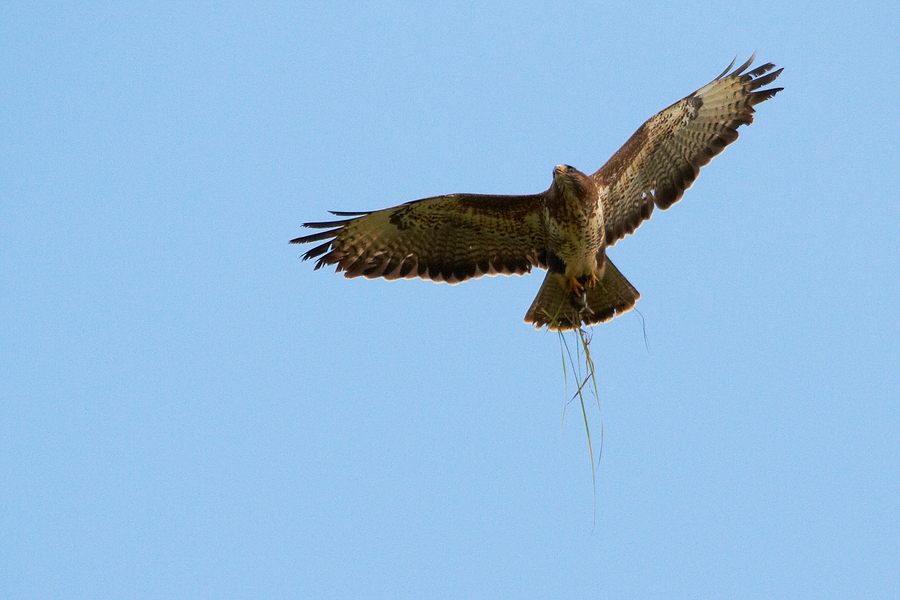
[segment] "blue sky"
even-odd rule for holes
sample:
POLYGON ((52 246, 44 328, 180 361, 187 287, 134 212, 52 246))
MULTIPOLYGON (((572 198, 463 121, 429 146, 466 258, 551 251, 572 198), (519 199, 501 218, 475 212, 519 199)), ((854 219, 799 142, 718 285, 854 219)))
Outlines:
POLYGON ((7 3, 0 11, 0 532, 0 596, 11 598, 794 598, 893 598, 900 595, 900 255, 895 78, 900 12, 895 3, 700 2, 685 3, 237 3, 7 3), (286 243, 329 210, 369 210, 448 192, 531 193, 547 189, 554 164, 596 170, 644 120, 753 52, 783 68, 783 93, 759 107, 757 122, 707 168, 682 201, 612 248, 609 255, 642 295, 638 310, 592 330, 603 407, 588 414, 605 436, 594 496, 584 428, 575 404, 567 409, 558 338, 521 322, 543 277, 486 278, 453 287, 425 282, 348 280, 299 260, 302 250, 286 243))

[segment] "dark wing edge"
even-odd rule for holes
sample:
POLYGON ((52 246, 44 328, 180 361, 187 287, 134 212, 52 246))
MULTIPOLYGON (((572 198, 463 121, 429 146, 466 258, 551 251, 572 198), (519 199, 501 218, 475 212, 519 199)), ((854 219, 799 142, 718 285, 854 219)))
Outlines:
POLYGON ((608 189, 602 194, 607 245, 611 246, 627 235, 633 233, 642 222, 650 217, 655 206, 665 210, 678 201, 698 177, 700 169, 738 138, 738 126, 752 124, 755 105, 771 98, 784 88, 759 89, 774 81, 783 72, 770 62, 745 73, 755 59, 755 53, 748 61, 732 71, 730 66, 713 81, 659 113, 644 123, 601 169, 592 175, 599 187, 608 189))
MULTIPOLYGON (((329 240, 325 243, 311 249, 302 255, 302 260, 308 260, 319 257, 329 251, 332 245, 333 238, 337 235, 344 226, 357 220, 359 218, 371 214, 371 212, 355 212, 329 211, 332 215, 344 217, 352 217, 354 218, 323 222, 315 222, 303 223, 303 227, 314 229, 329 229, 329 231, 321 232, 295 238, 289 241, 290 244, 304 244, 324 240, 329 240)), ((319 259, 313 270, 317 270, 326 264, 330 264, 323 259, 319 259)))
POLYGON ((323 242, 307 251, 302 258, 306 260, 317 258, 315 269, 332 264, 348 278, 357 277, 395 279, 416 277, 453 284, 484 275, 528 273, 535 266, 545 267, 545 235, 542 223, 543 195, 519 196, 497 196, 470 194, 452 194, 419 200, 379 211, 354 213, 332 212, 336 216, 351 217, 340 220, 305 223, 303 227, 327 230, 292 239, 291 244, 323 242))

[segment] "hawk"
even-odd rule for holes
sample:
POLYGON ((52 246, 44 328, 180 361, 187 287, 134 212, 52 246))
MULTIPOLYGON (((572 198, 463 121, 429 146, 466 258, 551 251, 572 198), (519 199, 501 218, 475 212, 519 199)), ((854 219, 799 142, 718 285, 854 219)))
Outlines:
POLYGON ((318 258, 315 269, 332 264, 347 277, 420 278, 453 284, 484 275, 522 275, 537 267, 549 271, 524 321, 558 331, 604 322, 631 309, 641 296, 606 256, 606 250, 650 217, 655 207, 665 210, 678 201, 698 176, 700 168, 738 138, 737 127, 753 123, 754 106, 770 98, 784 88, 763 89, 783 72, 770 62, 747 72, 756 55, 732 72, 734 61, 713 81, 647 120, 601 169, 589 176, 569 165, 555 166, 549 190, 531 195, 450 194, 422 199, 374 212, 331 212, 341 220, 305 223, 303 227, 326 230, 290 240, 296 244, 323 242, 304 253, 303 260, 318 258))

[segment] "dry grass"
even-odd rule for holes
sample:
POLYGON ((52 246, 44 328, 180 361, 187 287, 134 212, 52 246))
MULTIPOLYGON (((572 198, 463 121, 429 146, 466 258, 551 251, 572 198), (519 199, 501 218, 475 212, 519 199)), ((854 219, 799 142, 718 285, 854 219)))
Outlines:
POLYGON ((567 399, 563 412, 561 428, 565 421, 566 407, 577 398, 581 409, 586 435, 590 461, 593 492, 594 516, 596 520, 596 470, 602 457, 603 437, 603 425, 601 412, 599 424, 600 426, 599 447, 596 461, 594 457, 593 443, 588 413, 588 405, 592 403, 585 400, 585 387, 593 392, 594 399, 599 413, 601 408, 599 390, 597 383, 595 366, 591 355, 590 346, 592 334, 582 327, 572 330, 573 338, 571 345, 565 334, 569 332, 557 331, 560 342, 561 359, 567 399), (569 375, 570 371, 578 384, 575 391, 569 398, 569 375))

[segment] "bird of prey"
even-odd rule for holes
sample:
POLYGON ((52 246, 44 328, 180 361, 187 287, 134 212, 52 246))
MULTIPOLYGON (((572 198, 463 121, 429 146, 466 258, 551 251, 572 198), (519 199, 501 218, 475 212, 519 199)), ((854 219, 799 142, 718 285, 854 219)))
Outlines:
POLYGON ((315 269, 332 264, 347 277, 420 278, 453 284, 484 275, 528 273, 535 266, 549 271, 524 321, 558 331, 604 322, 632 308, 640 295, 606 256, 606 250, 650 217, 655 206, 665 210, 678 201, 698 176, 699 170, 738 137, 737 127, 753 123, 754 106, 770 98, 784 88, 760 89, 774 81, 783 71, 768 63, 747 72, 755 57, 729 73, 735 61, 716 79, 647 120, 601 169, 589 176, 568 165, 555 166, 549 190, 531 195, 450 194, 422 199, 374 212, 331 212, 342 220, 305 223, 303 227, 326 230, 290 240, 297 244, 324 241, 303 254, 304 259, 318 258, 315 269))

